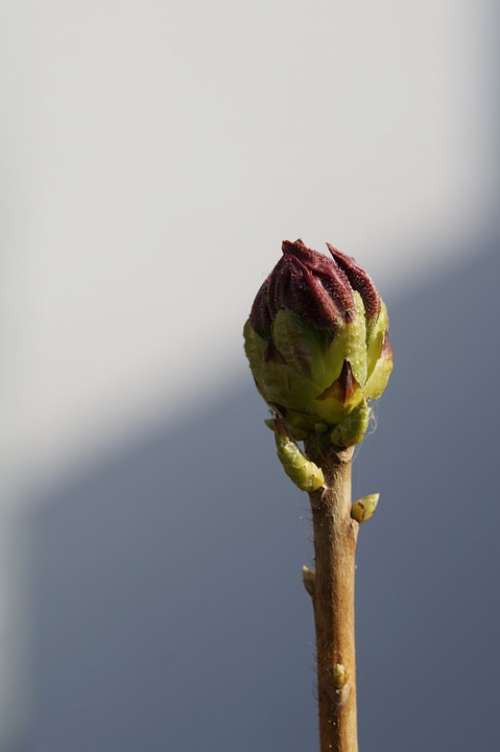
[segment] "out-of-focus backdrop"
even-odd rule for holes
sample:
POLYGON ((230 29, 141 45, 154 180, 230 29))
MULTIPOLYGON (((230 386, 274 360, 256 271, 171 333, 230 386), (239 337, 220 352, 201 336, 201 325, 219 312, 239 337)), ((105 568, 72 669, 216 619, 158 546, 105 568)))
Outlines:
POLYGON ((379 427, 357 454, 355 492, 382 491, 381 511, 361 535, 358 590, 361 739, 363 750, 496 749, 500 611, 496 578, 500 562, 496 532, 500 518, 496 476, 499 360, 498 83, 496 71, 499 19, 497 3, 442 0, 359 2, 140 0, 0 0, 0 85, 3 114, 0 123, 0 344, 2 353, 0 459, 0 747, 3 752, 191 752, 196 749, 261 752, 315 748, 313 628, 310 605, 300 583, 300 567, 312 557, 307 502, 282 475, 242 353, 241 329, 256 290, 279 256, 281 239, 299 237, 317 246, 327 239, 353 253, 373 275, 390 308, 396 363, 393 381, 378 409, 379 427))

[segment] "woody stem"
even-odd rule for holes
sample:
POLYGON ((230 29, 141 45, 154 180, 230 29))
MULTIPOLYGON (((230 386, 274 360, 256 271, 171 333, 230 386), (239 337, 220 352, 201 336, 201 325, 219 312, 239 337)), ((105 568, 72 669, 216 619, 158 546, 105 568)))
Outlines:
POLYGON ((313 597, 316 637, 318 698, 320 733, 320 752, 358 752, 357 729, 355 639, 355 557, 359 524, 351 518, 351 483, 352 449, 337 453, 333 448, 324 449, 313 439, 305 444, 308 457, 323 468, 327 488, 310 494, 314 531, 315 567, 313 597))

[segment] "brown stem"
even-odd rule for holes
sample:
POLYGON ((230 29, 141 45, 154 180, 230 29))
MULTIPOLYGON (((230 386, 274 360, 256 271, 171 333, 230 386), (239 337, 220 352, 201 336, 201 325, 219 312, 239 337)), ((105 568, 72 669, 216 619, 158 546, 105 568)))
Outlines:
POLYGON ((337 453, 331 448, 322 450, 318 443, 313 440, 306 444, 307 456, 323 468, 327 488, 310 494, 314 529, 315 571, 313 597, 316 633, 318 697, 320 729, 320 752, 358 752, 356 696, 355 631, 355 557, 359 524, 351 518, 351 477, 352 449, 337 453))

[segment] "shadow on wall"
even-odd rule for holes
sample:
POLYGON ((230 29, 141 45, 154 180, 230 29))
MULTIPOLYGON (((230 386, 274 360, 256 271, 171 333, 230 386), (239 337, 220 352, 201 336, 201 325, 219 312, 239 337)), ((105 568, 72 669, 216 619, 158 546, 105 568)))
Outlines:
MULTIPOLYGON (((183 424, 165 425, 58 487, 36 504, 29 523, 32 539, 33 674, 35 699, 30 750, 57 752, 186 752, 220 750, 243 752, 315 749, 316 734, 312 608, 300 582, 300 566, 311 558, 308 500, 285 479, 274 457, 272 437, 263 425, 265 409, 246 376, 244 382, 183 424)), ((498 404, 494 391, 500 364, 497 335, 499 260, 497 243, 469 237, 467 243, 481 244, 485 253, 470 267, 446 273, 397 301, 389 300, 397 366, 390 390, 380 405, 380 427, 360 450, 356 466, 355 493, 382 491, 381 509, 360 537, 358 639, 362 750, 393 752, 444 749, 458 751, 500 746, 497 715, 500 615, 498 591, 500 508, 496 475, 498 404)))

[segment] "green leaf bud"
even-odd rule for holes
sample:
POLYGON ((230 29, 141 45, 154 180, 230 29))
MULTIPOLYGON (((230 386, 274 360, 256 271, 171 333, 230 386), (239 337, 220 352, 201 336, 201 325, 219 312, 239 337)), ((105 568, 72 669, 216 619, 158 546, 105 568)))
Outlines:
POLYGON ((379 492, 359 498, 353 503, 351 511, 351 517, 356 520, 360 524, 367 521, 373 517, 377 508, 380 496, 379 492))
POLYGON ((324 486, 325 481, 323 471, 314 463, 308 460, 295 443, 285 436, 276 431, 275 436, 277 451, 278 456, 288 477, 295 483, 300 490, 308 492, 313 492, 324 486))

